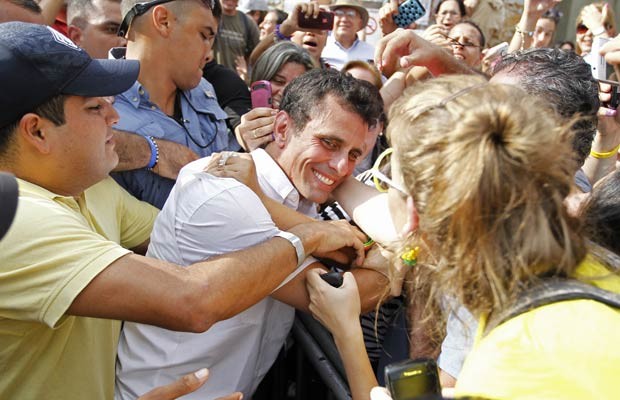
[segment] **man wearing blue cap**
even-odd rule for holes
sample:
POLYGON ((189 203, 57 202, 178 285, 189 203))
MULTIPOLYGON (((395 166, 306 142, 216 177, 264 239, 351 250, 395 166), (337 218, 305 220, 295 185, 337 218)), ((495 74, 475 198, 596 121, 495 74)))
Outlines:
POLYGON ((24 23, 0 23, 0 168, 17 176, 20 192, 18 210, 11 228, 0 243, 0 364, 0 399, 112 399, 114 391, 114 366, 121 319, 152 324, 170 329, 200 332, 254 304, 275 289, 305 258, 306 253, 329 251, 353 244, 363 257, 363 246, 356 233, 347 226, 304 224, 252 248, 184 268, 137 255, 126 249, 145 249, 156 212, 154 208, 133 198, 107 176, 118 161, 111 127, 119 119, 110 97, 129 88, 138 76, 139 62, 127 60, 93 60, 71 41, 49 27, 24 23))

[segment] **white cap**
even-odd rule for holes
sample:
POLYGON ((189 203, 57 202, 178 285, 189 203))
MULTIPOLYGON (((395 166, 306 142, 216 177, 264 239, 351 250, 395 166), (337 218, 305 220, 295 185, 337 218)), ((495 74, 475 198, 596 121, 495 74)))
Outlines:
POLYGON ((237 9, 245 13, 252 11, 269 11, 267 0, 239 0, 238 4, 237 9))

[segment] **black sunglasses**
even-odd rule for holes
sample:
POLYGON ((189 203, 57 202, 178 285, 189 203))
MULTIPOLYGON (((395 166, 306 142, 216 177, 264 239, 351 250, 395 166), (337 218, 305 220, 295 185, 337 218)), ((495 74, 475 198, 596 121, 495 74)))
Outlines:
MULTIPOLYGON (((137 17, 142 15, 154 6, 174 1, 176 0, 153 0, 155 1, 137 3, 129 10, 123 19, 118 29, 117 36, 121 37, 125 37, 133 20, 137 17)), ((214 0, 202 0, 209 9, 214 10, 214 0)))

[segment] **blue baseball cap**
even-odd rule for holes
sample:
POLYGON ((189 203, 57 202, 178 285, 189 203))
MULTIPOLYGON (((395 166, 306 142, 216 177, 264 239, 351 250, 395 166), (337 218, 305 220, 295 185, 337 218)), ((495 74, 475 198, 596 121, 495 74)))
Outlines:
POLYGON ((132 86, 138 77, 139 69, 139 62, 135 60, 109 60, 93 59, 83 50, 62 34, 47 26, 20 22, 0 23, 0 127, 6 126, 50 99, 61 94, 89 97, 112 96, 123 92, 132 86))

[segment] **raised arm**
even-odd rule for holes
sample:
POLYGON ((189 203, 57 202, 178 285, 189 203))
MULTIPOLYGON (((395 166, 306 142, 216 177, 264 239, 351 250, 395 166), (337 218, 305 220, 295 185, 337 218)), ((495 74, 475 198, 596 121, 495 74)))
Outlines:
MULTIPOLYGON (((227 254, 184 268, 158 260, 132 254, 126 255, 112 262, 87 285, 74 300, 66 313, 72 315, 133 321, 181 331, 203 332, 216 322, 229 318, 248 308, 268 295, 297 267, 298 262, 295 249, 289 241, 280 237, 275 237, 263 243, 240 251, 227 254)), ((289 230, 301 240, 306 254, 332 251, 344 247, 353 247, 363 253, 363 243, 347 226, 318 222, 297 225, 289 230)))
MULTIPOLYGON (((284 36, 289 38, 297 31, 304 31, 305 29, 300 28, 298 24, 298 19, 297 17, 299 10, 309 16, 317 17, 320 10, 319 4, 315 1, 312 1, 307 3, 297 3, 294 8, 283 23, 280 26, 280 33, 284 36)), ((254 65, 258 59, 267 49, 275 44, 278 39, 276 36, 275 31, 266 35, 257 45, 252 52, 249 58, 250 65, 254 65)), ((314 30, 307 30, 313 32, 314 30)))
POLYGON ((420 66, 428 68, 431 73, 435 76, 447 73, 460 74, 477 74, 478 72, 469 67, 453 56, 442 48, 431 43, 410 30, 397 29, 397 30, 381 39, 376 47, 375 54, 375 63, 386 76, 390 76, 400 68, 408 68, 412 66, 420 66))
POLYGON ((530 48, 532 43, 532 39, 538 19, 547 11, 560 2, 562 0, 525 0, 522 14, 519 22, 515 28, 515 32, 508 48, 508 53, 510 53, 530 48))

